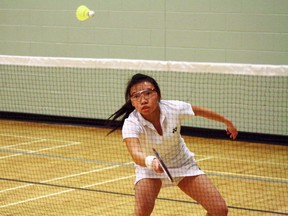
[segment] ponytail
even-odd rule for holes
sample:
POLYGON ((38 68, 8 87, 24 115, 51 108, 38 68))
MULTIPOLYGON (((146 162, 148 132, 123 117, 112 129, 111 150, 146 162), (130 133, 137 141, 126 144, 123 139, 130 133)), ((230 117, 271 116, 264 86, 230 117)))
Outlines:
POLYGON ((130 100, 129 100, 117 111, 108 118, 109 123, 108 123, 109 125, 113 124, 114 126, 114 127, 107 135, 111 134, 112 133, 119 128, 123 126, 125 120, 135 108, 132 105, 130 100), (116 121, 119 117, 122 117, 118 120, 120 121, 116 121))

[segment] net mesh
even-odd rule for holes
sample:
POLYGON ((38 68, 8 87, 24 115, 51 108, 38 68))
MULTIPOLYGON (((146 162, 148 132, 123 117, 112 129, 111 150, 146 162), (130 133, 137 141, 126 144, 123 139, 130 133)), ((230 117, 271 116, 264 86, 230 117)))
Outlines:
MULTIPOLYGON (((98 120, 105 120, 124 104, 124 94, 127 83, 131 76, 137 73, 147 74, 155 78, 160 86, 163 99, 179 100, 207 107, 232 119, 240 132, 251 133, 255 136, 267 135, 288 136, 288 103, 288 66, 172 62, 107 59, 86 59, 0 56, 1 108, 0 179, 1 183, 0 194, 7 198, 0 201, 0 212, 4 215, 18 214, 73 215, 132 215, 134 210, 134 194, 133 183, 135 178, 133 162, 121 137, 121 130, 106 136, 109 129, 100 127, 85 127, 77 125, 49 124, 21 121, 7 120, 7 117, 34 114, 57 118, 74 118, 98 120)), ((216 186, 224 198, 232 215, 260 215, 287 214, 287 161, 287 145, 274 145, 234 141, 210 138, 208 133, 206 138, 188 136, 184 136, 187 145, 191 151, 195 152, 197 162, 216 186)), ((187 196, 177 187, 169 187, 161 190, 155 205, 153 215, 203 215, 205 211, 197 202, 187 196)), ((225 130, 222 124, 196 117, 183 122, 183 126, 213 130, 225 130)))

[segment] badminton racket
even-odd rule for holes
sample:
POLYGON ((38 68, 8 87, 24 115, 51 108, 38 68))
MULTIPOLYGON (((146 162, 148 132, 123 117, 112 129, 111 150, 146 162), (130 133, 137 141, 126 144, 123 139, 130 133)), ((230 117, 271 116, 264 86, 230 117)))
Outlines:
POLYGON ((152 148, 153 151, 160 164, 160 165, 164 172, 167 176, 170 181, 173 182, 173 180, 172 176, 169 171, 167 167, 163 161, 159 154, 156 150, 155 148, 152 148))

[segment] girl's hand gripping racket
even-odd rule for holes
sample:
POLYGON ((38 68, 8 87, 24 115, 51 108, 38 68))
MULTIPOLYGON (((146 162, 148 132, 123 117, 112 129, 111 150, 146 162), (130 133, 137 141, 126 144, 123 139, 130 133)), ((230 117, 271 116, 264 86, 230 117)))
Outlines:
POLYGON ((157 149, 152 148, 153 151, 160 164, 160 165, 164 172, 167 176, 170 181, 173 182, 173 180, 172 176, 169 171, 167 167, 163 161, 159 154, 156 150, 157 149))

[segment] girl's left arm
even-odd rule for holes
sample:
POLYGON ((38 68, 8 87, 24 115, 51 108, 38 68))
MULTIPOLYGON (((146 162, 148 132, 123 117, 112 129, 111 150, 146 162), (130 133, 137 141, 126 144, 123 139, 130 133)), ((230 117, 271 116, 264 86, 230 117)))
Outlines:
POLYGON ((223 123, 226 125, 227 129, 227 133, 231 134, 230 135, 230 138, 235 139, 237 139, 236 138, 238 134, 237 128, 234 125, 231 120, 220 114, 215 112, 214 111, 204 107, 198 106, 194 106, 193 104, 192 109, 193 111, 196 116, 200 116, 208 119, 223 123))

